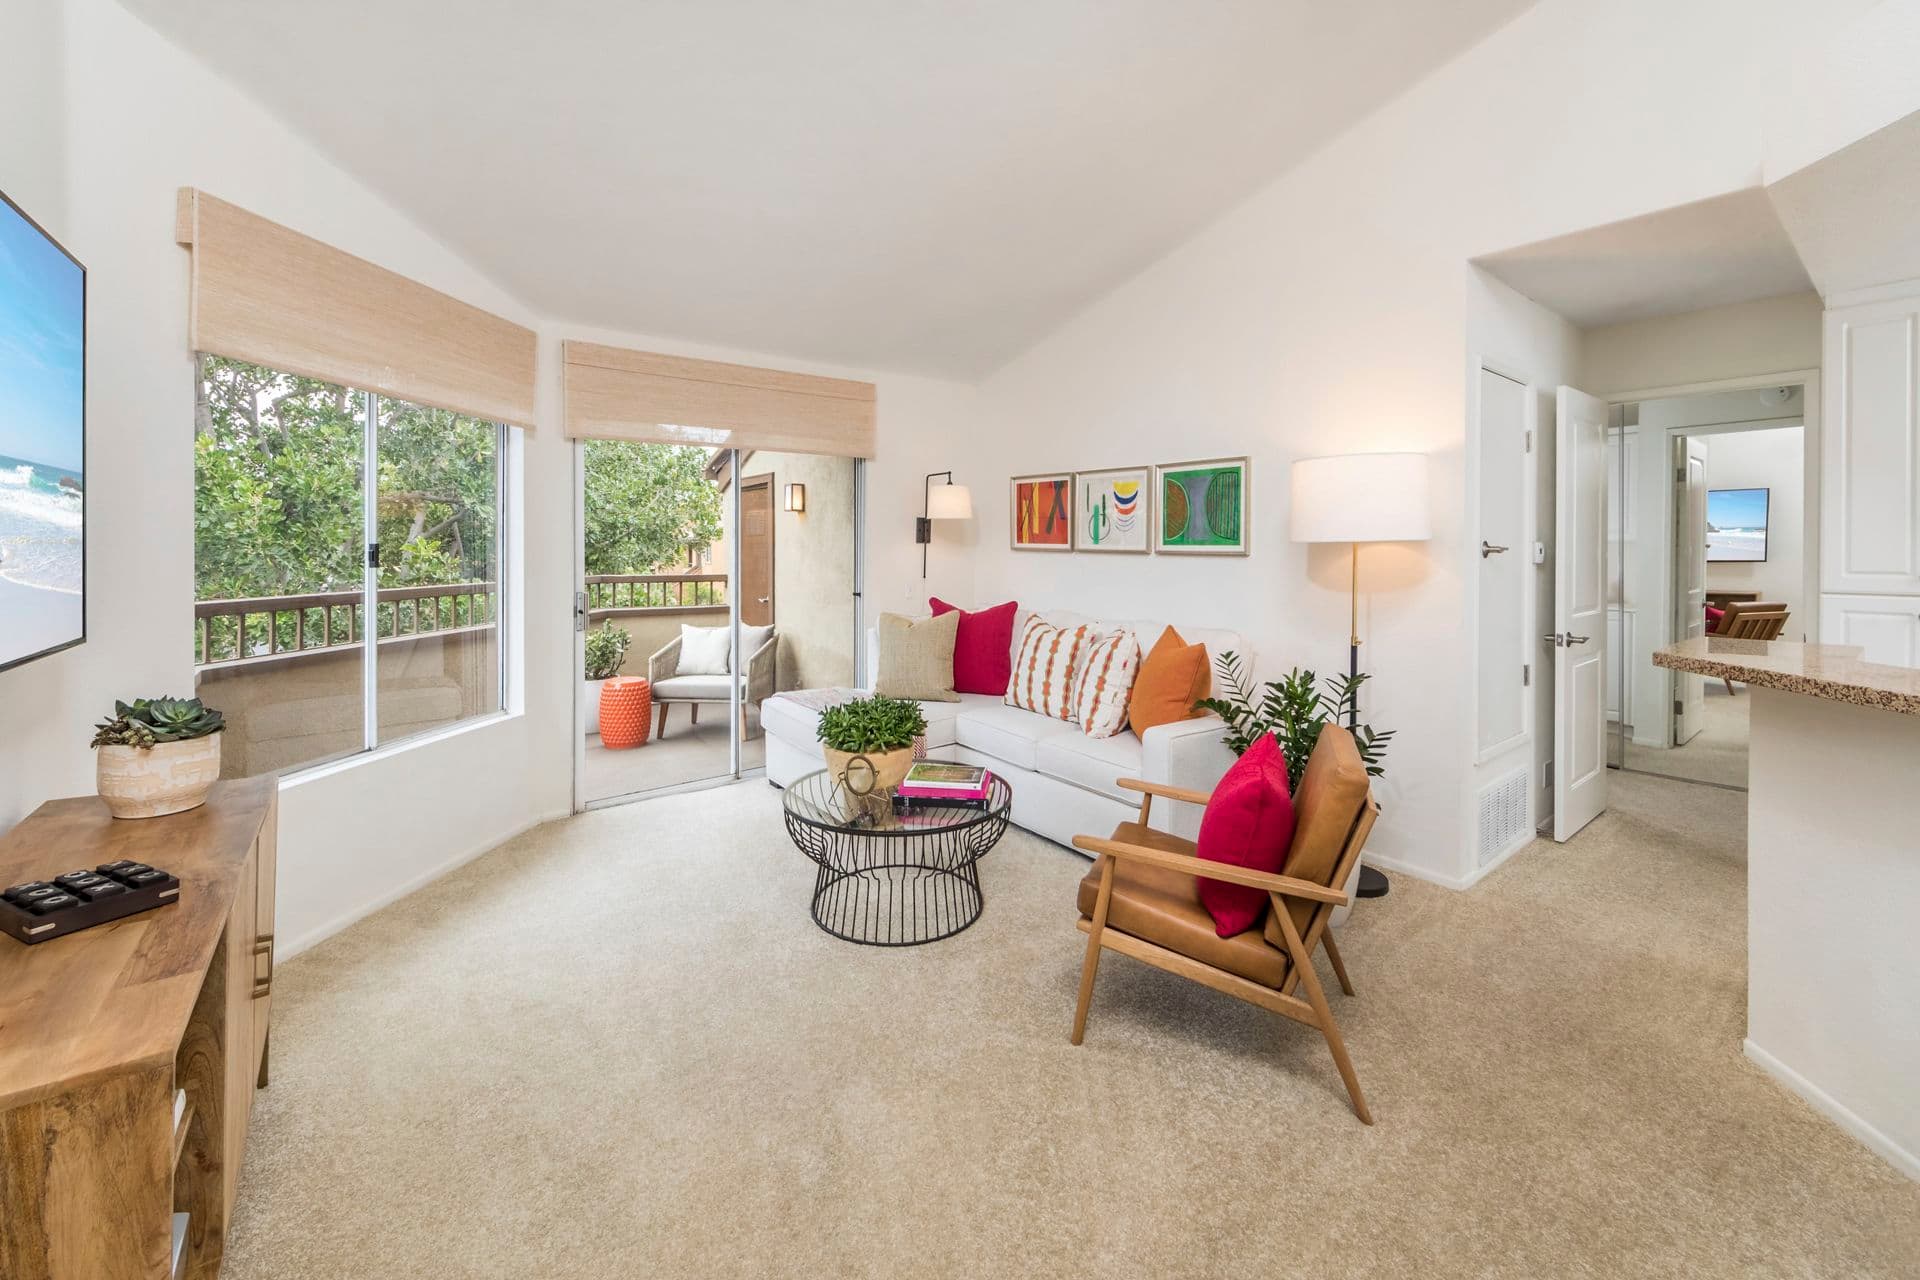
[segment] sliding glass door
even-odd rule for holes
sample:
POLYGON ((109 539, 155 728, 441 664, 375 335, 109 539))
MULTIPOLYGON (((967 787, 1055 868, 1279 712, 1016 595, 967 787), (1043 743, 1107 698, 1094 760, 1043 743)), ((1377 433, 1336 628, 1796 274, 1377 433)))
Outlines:
POLYGON ((768 746, 762 708, 775 692, 843 688, 856 682, 858 462, 836 456, 718 449, 676 444, 591 440, 578 445, 582 579, 575 603, 583 675, 576 765, 578 808, 759 772, 768 746))

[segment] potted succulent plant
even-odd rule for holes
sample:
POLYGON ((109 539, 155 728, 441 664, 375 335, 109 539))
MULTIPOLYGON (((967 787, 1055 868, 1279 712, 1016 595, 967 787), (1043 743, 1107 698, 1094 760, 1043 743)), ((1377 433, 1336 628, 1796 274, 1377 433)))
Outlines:
POLYGON ((599 732, 601 690, 606 681, 619 673, 631 641, 630 634, 608 620, 598 629, 589 629, 585 641, 585 734, 593 735, 599 732))
POLYGON ((146 818, 184 811, 202 805, 220 773, 220 735, 225 727, 222 712, 204 706, 199 699, 162 697, 115 703, 115 716, 98 724, 92 743, 97 752, 97 789, 115 818, 146 818))
POLYGON ((927 730, 925 719, 918 702, 875 695, 845 702, 823 710, 816 728, 829 771, 834 780, 850 790, 887 791, 899 785, 913 763, 913 741, 927 730), (865 787, 865 779, 857 776, 850 787, 847 780, 848 765, 856 757, 866 757, 875 773, 871 787, 865 787))

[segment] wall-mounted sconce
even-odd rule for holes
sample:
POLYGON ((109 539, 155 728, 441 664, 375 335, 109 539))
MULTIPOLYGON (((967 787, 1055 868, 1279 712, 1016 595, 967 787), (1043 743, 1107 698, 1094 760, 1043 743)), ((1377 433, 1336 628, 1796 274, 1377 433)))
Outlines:
POLYGON ((804 483, 794 482, 786 485, 784 507, 787 512, 804 513, 806 509, 806 489, 804 483))
POLYGON ((963 520, 973 518, 969 487, 953 484, 951 471, 927 474, 923 487, 923 513, 916 521, 916 540, 923 547, 923 580, 927 574, 927 548, 932 536, 932 521, 937 520, 963 520), (936 488, 931 482, 935 478, 944 478, 944 483, 936 488))

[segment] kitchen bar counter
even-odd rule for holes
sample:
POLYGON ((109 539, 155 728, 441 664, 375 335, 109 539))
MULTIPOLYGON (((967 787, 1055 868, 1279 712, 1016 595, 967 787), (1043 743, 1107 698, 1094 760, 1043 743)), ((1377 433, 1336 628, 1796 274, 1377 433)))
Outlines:
POLYGON ((1747 1057, 1906 1173, 1920 1180, 1920 915, 1920 670, 1867 663, 1855 647, 1704 637, 1658 650, 1655 664, 1698 677, 1732 679, 1749 707, 1747 1057))
POLYGON ((1920 670, 1865 662, 1860 648, 1784 641, 1757 641, 1708 636, 1683 641, 1654 652, 1653 663, 1660 667, 1863 707, 1920 716, 1920 670))

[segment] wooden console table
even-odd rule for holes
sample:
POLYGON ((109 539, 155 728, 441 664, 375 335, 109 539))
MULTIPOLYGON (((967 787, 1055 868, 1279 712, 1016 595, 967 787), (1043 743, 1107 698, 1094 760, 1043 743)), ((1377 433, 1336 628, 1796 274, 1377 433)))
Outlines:
POLYGON ((52 801, 0 839, 0 886, 124 859, 146 862, 176 873, 183 886, 177 903, 30 947, 0 938, 0 1280, 214 1280, 221 1265, 255 1087, 266 1085, 278 789, 271 778, 218 783, 206 805, 184 813, 146 820, 114 821, 96 797, 52 801))

